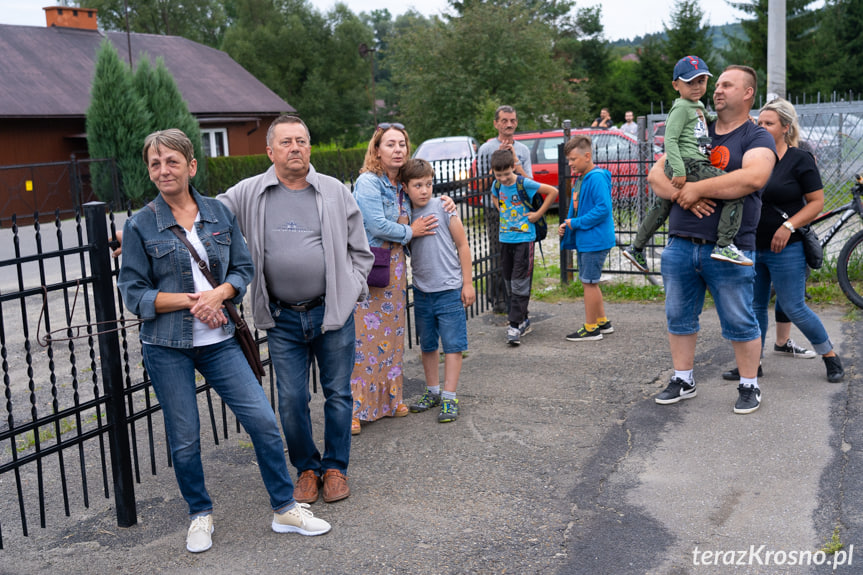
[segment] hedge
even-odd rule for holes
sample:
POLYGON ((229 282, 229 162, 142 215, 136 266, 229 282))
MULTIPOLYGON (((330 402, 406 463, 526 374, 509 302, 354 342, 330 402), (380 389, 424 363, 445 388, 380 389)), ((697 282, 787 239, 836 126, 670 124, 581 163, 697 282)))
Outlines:
MULTIPOLYGON (((206 192, 210 195, 215 195, 224 191, 241 180, 265 172, 272 163, 266 154, 247 156, 231 156, 207 158, 207 188, 206 192)), ((349 149, 316 151, 313 146, 311 156, 311 163, 319 173, 326 174, 346 182, 353 181, 362 166, 365 156, 366 146, 349 149)))

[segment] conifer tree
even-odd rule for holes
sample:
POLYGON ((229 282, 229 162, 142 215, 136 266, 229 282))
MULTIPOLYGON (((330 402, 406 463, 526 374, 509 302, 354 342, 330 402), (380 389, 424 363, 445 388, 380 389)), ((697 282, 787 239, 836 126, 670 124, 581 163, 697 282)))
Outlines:
MULTIPOLYGON (((132 200, 139 200, 153 189, 148 177, 146 167, 141 157, 141 148, 152 120, 149 112, 134 89, 130 71, 120 60, 116 50, 108 39, 104 39, 99 49, 91 91, 91 102, 86 114, 86 128, 90 158, 113 158, 116 163, 123 193, 132 200)), ((114 199, 113 183, 110 172, 104 164, 93 164, 92 169, 92 182, 97 196, 105 202, 114 199)))
POLYGON ((206 158, 202 150, 200 128, 197 120, 190 112, 187 104, 178 88, 174 79, 161 57, 157 58, 155 68, 151 65, 148 55, 142 55, 138 62, 134 76, 135 90, 142 99, 152 118, 149 132, 174 128, 180 129, 189 137, 193 144, 195 157, 198 161, 198 171, 191 183, 200 191, 204 191, 206 180, 206 158))

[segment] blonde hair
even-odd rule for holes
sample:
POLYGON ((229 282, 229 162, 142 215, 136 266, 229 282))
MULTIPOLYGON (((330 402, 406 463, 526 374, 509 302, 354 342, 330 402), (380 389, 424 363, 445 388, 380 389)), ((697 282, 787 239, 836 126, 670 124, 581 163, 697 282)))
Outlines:
POLYGON ((762 107, 760 112, 769 111, 775 112, 779 118, 781 125, 787 128, 784 138, 786 144, 793 147, 797 147, 799 142, 799 130, 798 117, 795 109, 789 101, 781 98, 778 98, 771 101, 762 107))
POLYGON ((406 154, 409 158, 411 151, 410 142, 408 134, 404 128, 400 128, 393 124, 382 124, 381 126, 377 127, 368 145, 363 166, 359 173, 371 172, 381 176, 385 171, 377 154, 382 139, 385 133, 390 130, 396 130, 404 135, 407 148, 406 154), (383 125, 388 125, 383 129, 383 125))

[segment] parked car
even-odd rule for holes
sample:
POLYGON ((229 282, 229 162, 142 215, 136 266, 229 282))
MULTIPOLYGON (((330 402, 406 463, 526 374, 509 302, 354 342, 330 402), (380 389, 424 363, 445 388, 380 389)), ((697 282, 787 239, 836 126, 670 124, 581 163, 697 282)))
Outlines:
MULTIPOLYGON (((613 193, 615 197, 631 197, 637 193, 639 179, 646 176, 649 166, 645 168, 643 174, 639 174, 638 163, 638 143, 633 137, 616 130, 577 129, 571 131, 571 135, 581 134, 590 135, 593 146, 593 160, 599 166, 609 170, 612 175, 613 193)), ((536 181, 557 187, 559 182, 558 161, 558 146, 564 142, 563 129, 517 133, 513 137, 528 147, 531 153, 533 175, 536 181)), ((654 148, 653 160, 662 155, 654 148)))
POLYGON ((456 201, 463 201, 470 192, 470 187, 476 188, 475 184, 471 186, 471 179, 476 177, 478 144, 475 138, 467 136, 453 136, 426 140, 417 148, 412 157, 426 160, 431 164, 435 172, 435 181, 440 192, 449 195, 456 201))

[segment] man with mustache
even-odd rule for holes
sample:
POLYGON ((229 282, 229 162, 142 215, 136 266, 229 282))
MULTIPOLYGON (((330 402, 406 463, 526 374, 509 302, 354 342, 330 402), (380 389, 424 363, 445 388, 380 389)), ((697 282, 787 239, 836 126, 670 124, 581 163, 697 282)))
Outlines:
POLYGON ((368 244, 359 207, 347 187, 335 178, 317 173, 310 163, 310 138, 308 128, 299 117, 284 115, 274 120, 267 133, 267 153, 273 164, 265 173, 243 180, 218 197, 236 216, 251 253, 256 273, 251 284, 251 304, 256 327, 267 330, 269 353, 277 378, 279 411, 291 461, 298 473, 294 496, 300 503, 314 503, 320 494, 325 502, 334 502, 350 496, 346 473, 350 454, 352 406, 350 381, 355 353, 354 304, 367 296, 366 279, 374 261, 368 244), (322 457, 314 443, 309 407, 309 378, 312 354, 317 361, 324 398, 324 452, 322 457))

